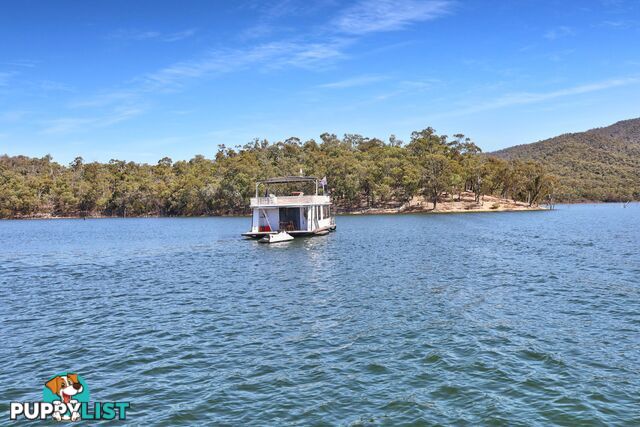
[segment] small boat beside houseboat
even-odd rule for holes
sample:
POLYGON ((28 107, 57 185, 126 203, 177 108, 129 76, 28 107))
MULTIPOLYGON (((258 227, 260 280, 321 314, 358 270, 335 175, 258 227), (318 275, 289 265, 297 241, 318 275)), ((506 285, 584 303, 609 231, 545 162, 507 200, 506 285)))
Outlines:
POLYGON ((265 238, 265 243, 275 239, 270 236, 285 232, 292 237, 322 235, 336 229, 335 218, 333 214, 331 199, 326 190, 326 177, 321 180, 315 177, 295 176, 268 178, 257 182, 255 197, 250 199, 250 207, 252 211, 252 221, 250 231, 241 234, 246 237, 260 239, 265 238), (308 195, 304 193, 303 189, 309 189, 313 194, 308 195), (295 191, 290 191, 293 186, 297 187, 295 191), (281 195, 277 194, 276 188, 280 190, 281 195), (260 194, 265 194, 261 198, 260 194))

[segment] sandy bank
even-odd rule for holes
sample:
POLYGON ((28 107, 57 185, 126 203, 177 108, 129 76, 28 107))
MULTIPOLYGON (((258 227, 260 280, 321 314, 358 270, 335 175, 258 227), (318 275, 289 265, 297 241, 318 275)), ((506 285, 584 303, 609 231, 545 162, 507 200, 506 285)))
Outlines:
POLYGON ((460 199, 455 194, 452 201, 451 196, 446 195, 438 203, 434 211, 432 202, 425 200, 422 196, 415 197, 408 203, 397 207, 381 208, 373 208, 344 212, 344 214, 358 215, 367 214, 393 214, 416 213, 467 213, 490 212, 533 211, 547 210, 548 208, 537 206, 529 206, 526 203, 492 196, 484 196, 479 203, 476 203, 473 193, 466 192, 461 194, 460 199))

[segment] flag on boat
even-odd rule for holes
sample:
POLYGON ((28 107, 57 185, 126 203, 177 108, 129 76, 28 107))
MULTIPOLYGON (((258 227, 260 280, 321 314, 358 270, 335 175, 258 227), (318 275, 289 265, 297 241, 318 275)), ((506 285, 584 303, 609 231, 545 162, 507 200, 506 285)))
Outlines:
POLYGON ((327 186, 327 180, 326 176, 322 178, 320 182, 320 186, 321 184, 322 186, 323 187, 327 186))

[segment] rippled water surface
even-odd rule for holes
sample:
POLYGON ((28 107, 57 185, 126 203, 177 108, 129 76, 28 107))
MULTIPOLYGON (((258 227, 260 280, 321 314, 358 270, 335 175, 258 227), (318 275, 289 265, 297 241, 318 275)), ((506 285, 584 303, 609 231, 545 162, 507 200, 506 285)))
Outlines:
POLYGON ((238 237, 248 226, 249 218, 50 220, 0 222, 0 318, 2 326, 0 423, 7 423, 8 401, 40 400, 43 382, 59 371, 78 371, 91 388, 92 400, 130 401, 129 424, 310 425, 494 424, 515 425, 569 425, 640 424, 640 205, 618 205, 562 206, 554 212, 338 217, 336 234, 277 245, 264 245, 238 237))

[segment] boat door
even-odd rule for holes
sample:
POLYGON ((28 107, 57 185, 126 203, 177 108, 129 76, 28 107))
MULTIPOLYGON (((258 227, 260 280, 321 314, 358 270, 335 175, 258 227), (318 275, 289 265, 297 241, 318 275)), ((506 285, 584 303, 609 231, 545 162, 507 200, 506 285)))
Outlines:
POLYGON ((292 231, 295 230, 300 230, 300 208, 279 208, 280 224, 280 230, 292 231))

